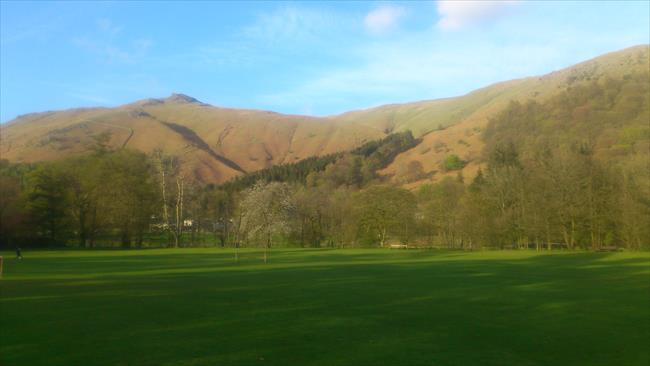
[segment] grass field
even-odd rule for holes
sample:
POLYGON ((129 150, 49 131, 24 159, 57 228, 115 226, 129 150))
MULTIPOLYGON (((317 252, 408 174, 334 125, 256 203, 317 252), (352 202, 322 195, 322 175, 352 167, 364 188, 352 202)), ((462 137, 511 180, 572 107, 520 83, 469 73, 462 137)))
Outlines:
POLYGON ((650 255, 646 253, 593 253, 475 252, 356 250, 273 250, 270 264, 263 265, 260 252, 243 251, 239 264, 234 264, 232 251, 215 249, 162 249, 158 250, 26 251, 22 262, 6 251, 4 276, 0 283, 0 365, 327 365, 649 365, 650 359, 650 255))

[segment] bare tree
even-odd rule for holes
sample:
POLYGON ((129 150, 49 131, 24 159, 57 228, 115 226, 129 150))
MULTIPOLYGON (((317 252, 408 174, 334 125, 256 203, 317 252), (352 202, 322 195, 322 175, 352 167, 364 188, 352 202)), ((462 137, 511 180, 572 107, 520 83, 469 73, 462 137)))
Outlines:
POLYGON ((183 230, 183 214, 184 192, 184 177, 180 171, 180 165, 177 159, 163 154, 161 150, 155 150, 153 157, 159 176, 159 180, 162 204, 162 211, 163 229, 171 235, 173 239, 173 246, 177 248, 180 244, 183 230), (167 187, 168 181, 171 177, 175 177, 176 189, 175 199, 168 197, 169 193, 167 187), (169 213, 170 203, 173 199, 175 215, 173 225, 169 213))
POLYGON ((180 241, 181 235, 182 237, 184 223, 183 216, 184 190, 184 177, 181 173, 176 176, 176 185, 177 189, 176 194, 175 217, 174 234, 174 247, 179 247, 180 241))
POLYGON ((246 238, 253 239, 262 244, 264 248, 264 262, 267 263, 269 255, 268 252, 272 245, 274 235, 287 232, 289 229, 290 214, 294 207, 291 198, 292 197, 288 184, 273 182, 274 183, 257 182, 253 187, 246 191, 240 207, 241 213, 241 234, 246 238))

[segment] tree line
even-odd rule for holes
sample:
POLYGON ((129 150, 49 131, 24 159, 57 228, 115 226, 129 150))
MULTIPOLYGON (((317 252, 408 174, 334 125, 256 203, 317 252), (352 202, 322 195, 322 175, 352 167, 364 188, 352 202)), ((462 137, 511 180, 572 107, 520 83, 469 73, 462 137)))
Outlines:
POLYGON ((625 248, 638 250, 650 248, 650 188, 649 159, 650 137, 647 74, 575 85, 545 102, 514 102, 490 120, 483 134, 485 145, 481 168, 476 176, 466 180, 462 174, 408 190, 391 183, 399 180, 377 174, 400 153, 420 143, 410 132, 396 133, 348 152, 312 158, 255 172, 220 185, 201 185, 191 179, 180 159, 157 151, 150 155, 130 150, 108 151, 100 146, 95 153, 62 161, 34 164, 16 164, 0 161, 0 232, 3 246, 24 245, 42 246, 63 245, 85 247, 112 246, 129 247, 192 246, 249 247, 270 248, 276 246, 322 247, 385 247, 395 245, 468 249, 490 248, 579 249, 625 248))

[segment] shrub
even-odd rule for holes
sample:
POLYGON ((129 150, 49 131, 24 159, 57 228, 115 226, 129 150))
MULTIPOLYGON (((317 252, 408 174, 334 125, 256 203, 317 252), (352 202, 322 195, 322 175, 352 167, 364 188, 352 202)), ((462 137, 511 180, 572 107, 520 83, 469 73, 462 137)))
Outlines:
POLYGON ((449 171, 457 170, 461 169, 465 166, 466 162, 461 159, 458 155, 454 154, 450 155, 448 155, 445 159, 443 163, 443 166, 444 170, 449 171))

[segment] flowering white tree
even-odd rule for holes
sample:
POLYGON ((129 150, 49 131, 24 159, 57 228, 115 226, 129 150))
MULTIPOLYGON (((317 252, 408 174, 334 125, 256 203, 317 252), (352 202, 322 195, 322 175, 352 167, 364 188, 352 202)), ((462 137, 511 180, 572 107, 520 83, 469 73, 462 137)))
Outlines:
POLYGON ((289 230, 290 218, 291 213, 294 209, 290 187, 285 183, 273 182, 269 183, 258 181, 254 186, 244 192, 243 199, 240 204, 241 216, 241 233, 244 238, 253 240, 263 245, 264 249, 264 262, 266 263, 268 259, 268 251, 272 245, 273 235, 285 233, 289 230))

